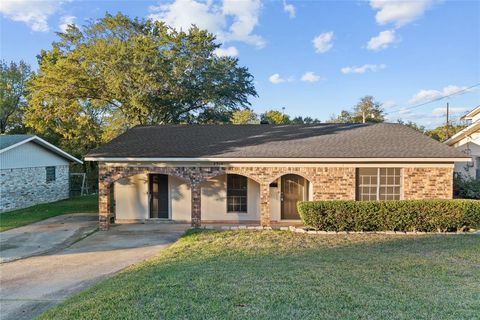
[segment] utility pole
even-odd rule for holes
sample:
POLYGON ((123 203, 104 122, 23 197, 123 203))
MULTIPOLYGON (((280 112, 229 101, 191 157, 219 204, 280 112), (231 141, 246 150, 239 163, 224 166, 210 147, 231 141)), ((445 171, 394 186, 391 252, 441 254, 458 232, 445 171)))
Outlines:
POLYGON ((446 139, 450 138, 449 137, 449 129, 448 131, 449 127, 449 104, 447 101, 446 112, 446 124, 445 128, 446 134, 446 139))

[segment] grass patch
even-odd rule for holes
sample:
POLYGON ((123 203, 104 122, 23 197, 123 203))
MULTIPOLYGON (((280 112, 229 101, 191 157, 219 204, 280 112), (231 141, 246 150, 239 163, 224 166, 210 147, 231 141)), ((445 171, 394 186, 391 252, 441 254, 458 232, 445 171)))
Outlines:
POLYGON ((475 235, 443 235, 404 237, 381 235, 360 235, 316 236, 276 231, 253 232, 243 231, 190 231, 172 246, 161 252, 159 256, 129 268, 118 274, 71 298, 43 314, 40 319, 337 319, 472 319, 480 315, 480 237, 475 235))
POLYGON ((3 213, 0 214, 0 232, 10 229, 22 226, 52 217, 64 214, 75 213, 89 213, 98 212, 98 195, 90 195, 88 196, 76 197, 51 203, 41 204, 22 209, 12 211, 3 213))

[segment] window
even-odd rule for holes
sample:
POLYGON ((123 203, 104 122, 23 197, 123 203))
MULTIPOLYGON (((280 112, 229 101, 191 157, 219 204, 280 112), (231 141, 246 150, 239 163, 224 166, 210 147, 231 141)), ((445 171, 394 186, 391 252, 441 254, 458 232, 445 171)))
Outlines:
POLYGON ((56 181, 55 167, 53 166, 48 166, 50 167, 46 167, 46 182, 56 181))
POLYGON ((357 200, 367 201, 370 200, 399 200, 401 193, 401 168, 359 168, 357 171, 357 200))
POLYGON ((227 212, 242 212, 247 213, 247 178, 243 176, 233 174, 231 175, 227 175, 227 212))

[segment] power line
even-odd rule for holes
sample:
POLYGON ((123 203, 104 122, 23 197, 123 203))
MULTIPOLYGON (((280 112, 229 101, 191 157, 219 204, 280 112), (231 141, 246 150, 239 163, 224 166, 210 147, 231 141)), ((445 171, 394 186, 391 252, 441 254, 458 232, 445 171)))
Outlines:
POLYGON ((409 107, 402 107, 391 110, 389 110, 388 114, 402 110, 403 111, 411 110, 425 105, 428 104, 439 101, 452 96, 465 92, 475 87, 480 86, 480 82, 476 84, 471 86, 455 92, 451 94, 436 98, 426 102, 422 103, 409 107))

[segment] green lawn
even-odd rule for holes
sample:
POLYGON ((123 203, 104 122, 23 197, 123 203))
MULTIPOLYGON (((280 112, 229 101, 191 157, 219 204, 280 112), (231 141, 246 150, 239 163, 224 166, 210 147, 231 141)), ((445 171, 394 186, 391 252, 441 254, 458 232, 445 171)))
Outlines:
POLYGON ((0 214, 0 232, 25 225, 59 215, 71 213, 83 213, 98 212, 98 195, 92 195, 90 196, 76 197, 69 199, 51 203, 41 204, 26 208, 0 214))
POLYGON ((277 231, 250 232, 246 231, 190 231, 174 245, 161 252, 159 256, 129 268, 119 274, 96 285, 43 314, 41 319, 414 319, 478 319, 480 312, 480 235, 389 236, 385 235, 348 235, 328 236, 299 234, 277 231))

